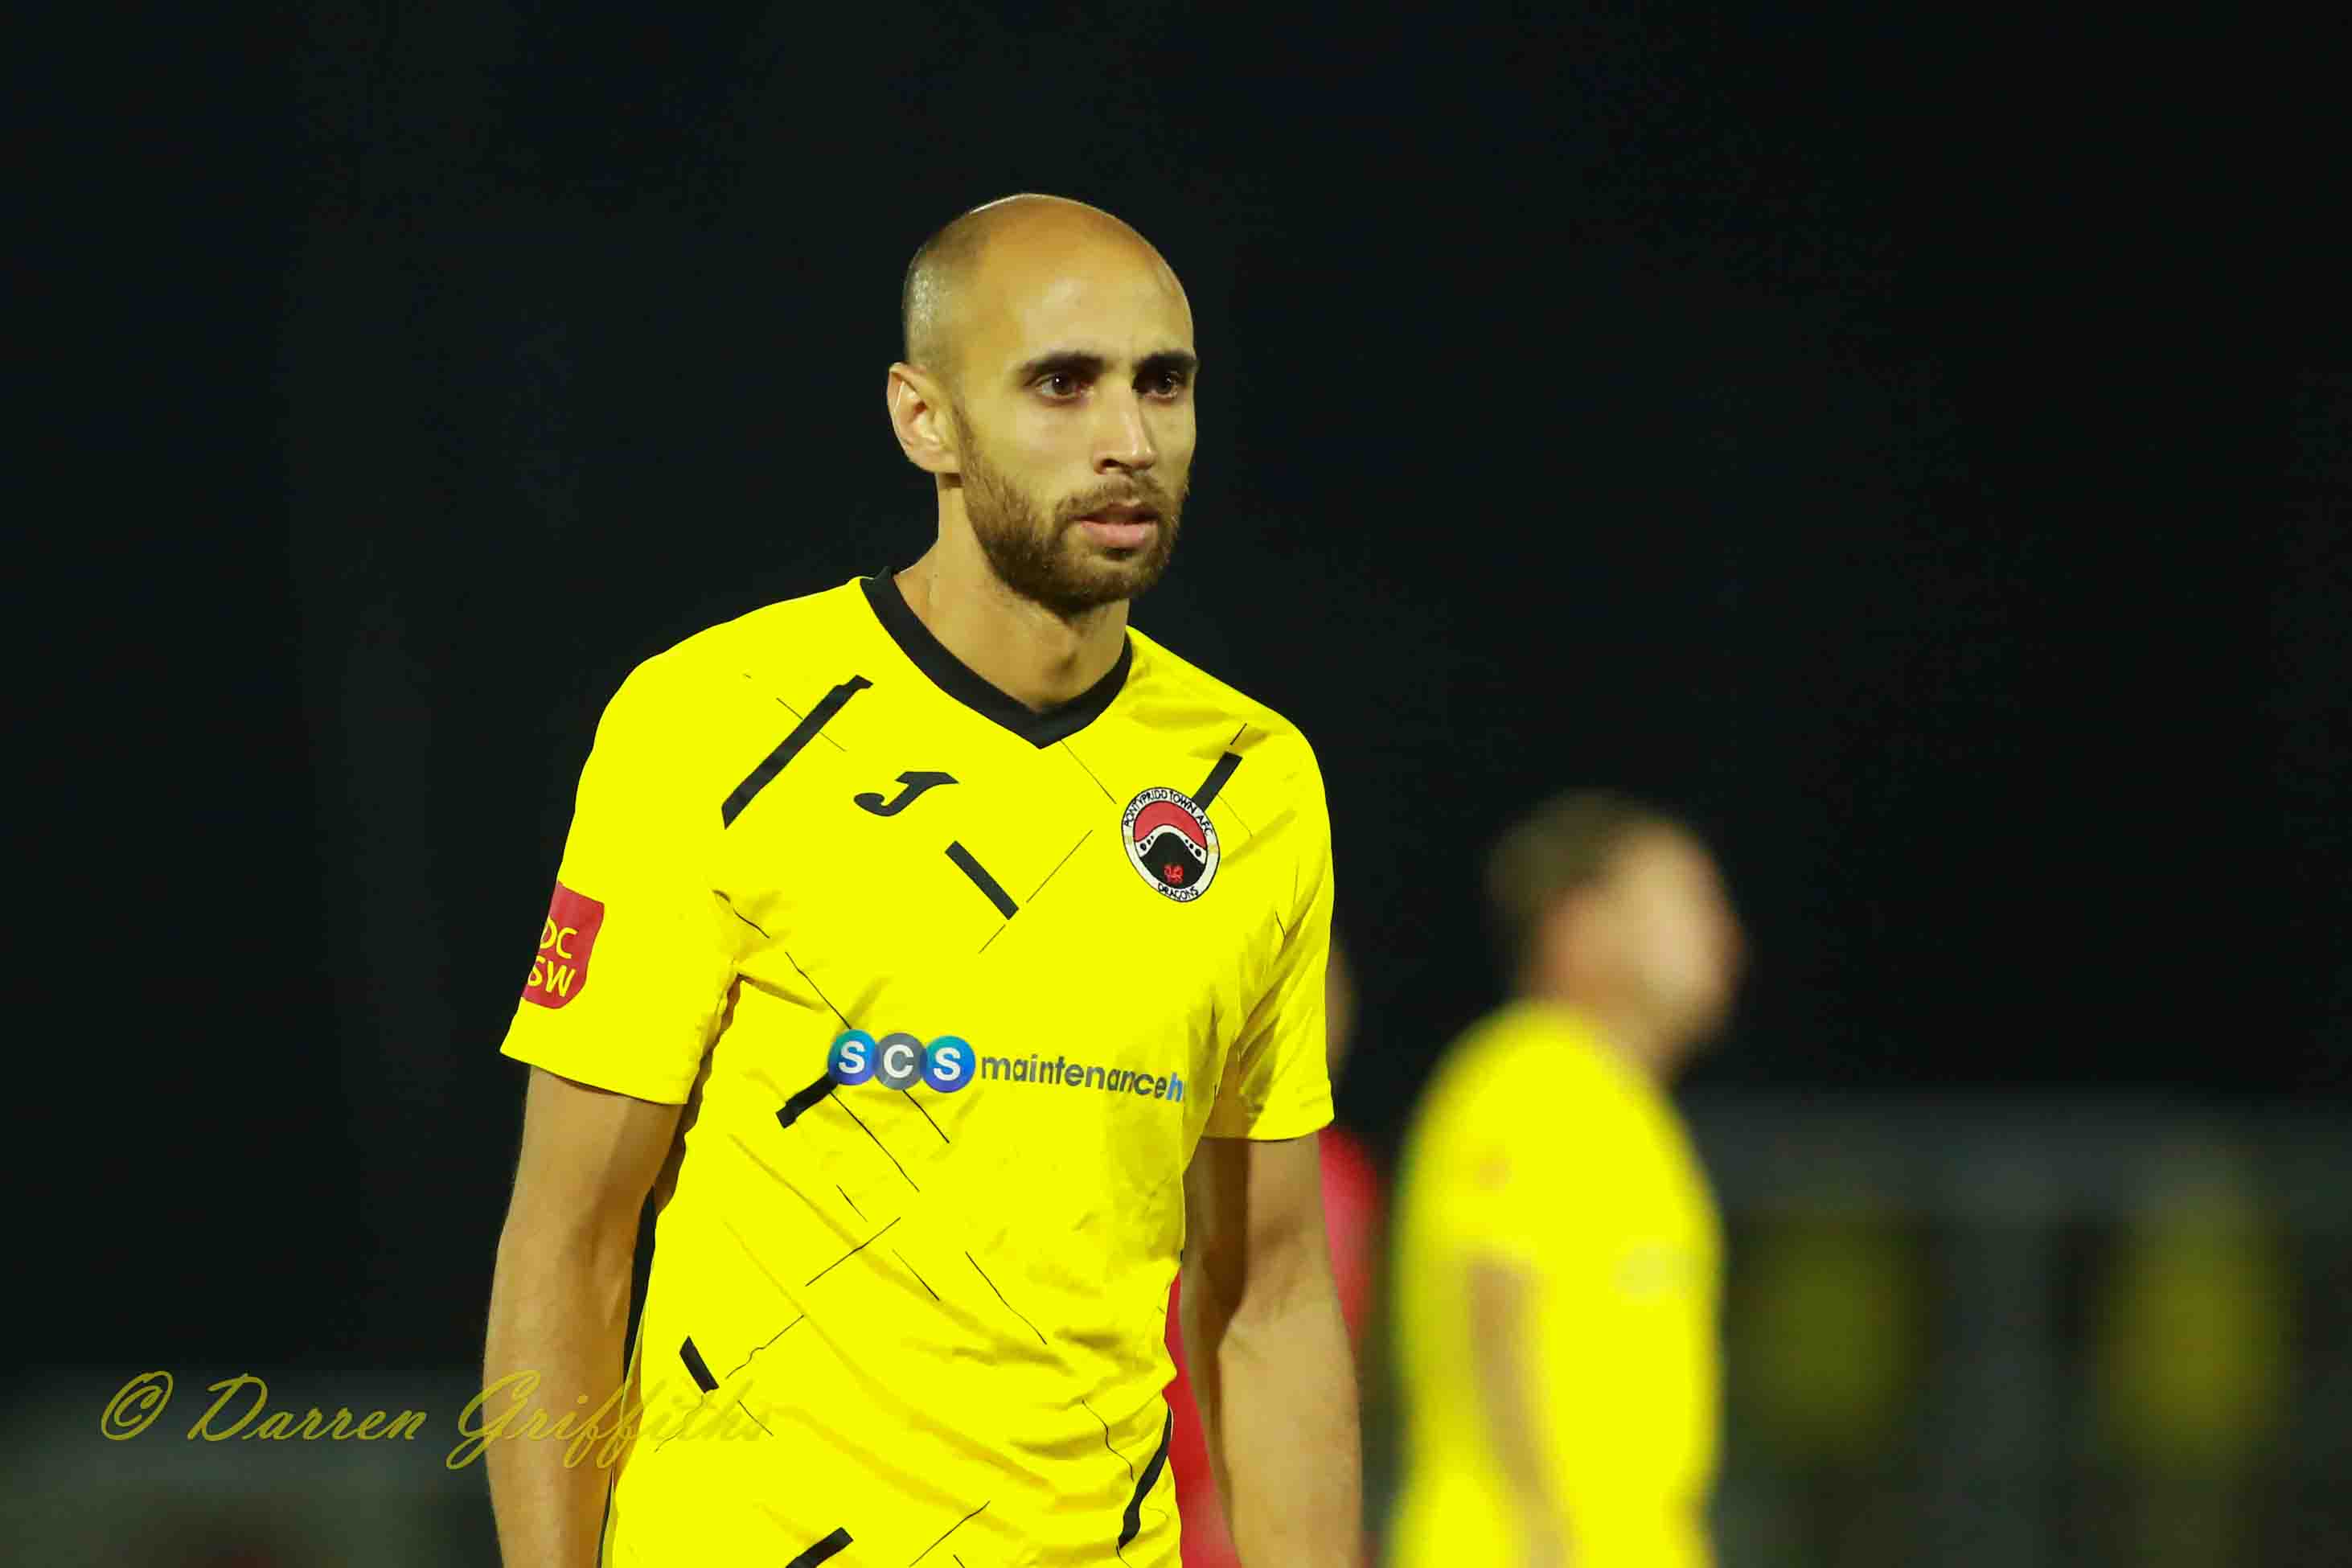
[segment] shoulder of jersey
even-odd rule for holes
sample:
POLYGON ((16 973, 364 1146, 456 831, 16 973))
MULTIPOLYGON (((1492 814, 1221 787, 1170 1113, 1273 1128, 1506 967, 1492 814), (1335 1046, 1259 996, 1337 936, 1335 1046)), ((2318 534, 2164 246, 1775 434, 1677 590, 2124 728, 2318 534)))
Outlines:
POLYGON ((764 710, 779 697, 804 705, 811 680, 827 684, 848 677, 856 656, 847 650, 858 628, 853 615, 871 617, 857 580, 765 605, 693 634, 638 664, 623 683, 622 691, 682 728, 748 703, 764 710))
POLYGON ((1135 711, 1146 721, 1213 729, 1222 723, 1229 735, 1239 731, 1235 748, 1249 757, 1257 781, 1281 777, 1313 778, 1319 784, 1319 768, 1310 743, 1297 726, 1283 715, 1177 655, 1131 626, 1129 633, 1138 646, 1138 659, 1129 679, 1134 684, 1135 711))
POLYGON ((781 738, 794 721, 780 702, 804 714, 832 684, 846 679, 861 647, 844 609, 853 605, 864 614, 863 597, 855 580, 845 585, 770 605, 698 632, 635 665, 609 698, 596 729, 595 747, 608 767, 635 767, 664 778, 667 789, 690 794, 718 787, 719 796, 781 738))
POLYGON ((1485 1115, 1503 1110, 1515 1113, 1558 1096, 1580 1102, 1612 1086, 1605 1064, 1570 1030, 1566 1039, 1559 1022, 1537 1009, 1512 1003, 1479 1019, 1460 1036, 1442 1066, 1432 1095, 1460 1113, 1485 1115))

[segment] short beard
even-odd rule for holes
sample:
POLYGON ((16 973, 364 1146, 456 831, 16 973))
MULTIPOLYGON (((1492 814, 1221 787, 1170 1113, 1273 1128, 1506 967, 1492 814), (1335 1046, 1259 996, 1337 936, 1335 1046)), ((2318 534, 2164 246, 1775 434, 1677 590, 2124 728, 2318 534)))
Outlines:
POLYGON ((1169 495, 1145 475, 1129 486, 1087 493, 1066 500, 1048 517, 986 459, 972 438, 969 423, 959 419, 966 513, 974 535, 997 578, 1011 591, 1066 620, 1108 604, 1134 598, 1153 586, 1166 569, 1178 535, 1184 490, 1169 495), (1090 557, 1071 547, 1071 535, 1080 520, 1101 508, 1129 500, 1151 508, 1159 520, 1150 542, 1121 561, 1090 557))

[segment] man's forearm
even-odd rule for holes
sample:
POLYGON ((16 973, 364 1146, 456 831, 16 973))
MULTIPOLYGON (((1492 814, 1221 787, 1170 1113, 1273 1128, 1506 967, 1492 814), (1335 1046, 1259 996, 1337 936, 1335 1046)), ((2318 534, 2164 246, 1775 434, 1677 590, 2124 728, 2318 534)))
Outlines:
POLYGON ((1187 1289, 1182 1300, 1189 1363, 1213 1468, 1235 1546, 1246 1568, 1359 1568, 1361 1562, 1360 1450, 1353 1359, 1336 1294, 1326 1280, 1300 1290, 1278 1307, 1222 1318, 1208 1291, 1187 1289))
POLYGON ((1515 1504, 1517 1526, 1538 1546, 1551 1550, 1565 1548, 1565 1511, 1556 1481, 1543 1458, 1535 1378, 1529 1350, 1533 1335, 1532 1288, 1521 1273, 1506 1266, 1475 1261, 1468 1266, 1466 1283, 1471 1310, 1475 1402, 1483 1413, 1502 1484, 1515 1504))
POLYGON ((619 1394, 633 1258, 617 1242, 501 1242, 493 1289, 484 1365, 486 1391, 510 1380, 485 1401, 478 1415, 484 1429, 504 1432, 482 1447, 502 1558, 510 1568, 594 1568, 617 1439, 610 1435, 625 1412, 619 1394), (530 1436, 526 1426, 535 1415, 550 1427, 568 1415, 575 1430, 601 1409, 594 1436, 580 1441, 551 1435, 530 1436))

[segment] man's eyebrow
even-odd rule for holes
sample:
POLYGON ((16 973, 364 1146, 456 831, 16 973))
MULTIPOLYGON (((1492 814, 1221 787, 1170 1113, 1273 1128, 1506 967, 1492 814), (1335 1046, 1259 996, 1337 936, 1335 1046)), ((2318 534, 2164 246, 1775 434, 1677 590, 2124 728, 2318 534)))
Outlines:
MULTIPOLYGON (((1024 385, 1051 374, 1066 374, 1080 380, 1097 380, 1109 367, 1108 358, 1097 353, 1078 350, 1055 350, 1034 357, 1020 364, 1013 373, 1016 382, 1024 385)), ((1198 358, 1188 351, 1172 349, 1156 352, 1139 362, 1139 376, 1148 377, 1175 373, 1189 379, 1197 370, 1198 358)))
POLYGON ((1159 352, 1145 357, 1139 366, 1139 374, 1147 378, 1173 373, 1190 381, 1197 370, 1199 362, 1194 354, 1187 351, 1171 349, 1159 352))

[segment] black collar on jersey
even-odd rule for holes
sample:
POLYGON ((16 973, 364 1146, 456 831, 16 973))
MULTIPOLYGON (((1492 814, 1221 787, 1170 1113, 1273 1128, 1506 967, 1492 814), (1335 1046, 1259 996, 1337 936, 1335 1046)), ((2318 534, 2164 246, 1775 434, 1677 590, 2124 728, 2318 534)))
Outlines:
POLYGON ((862 579, 860 584, 881 625, 907 656, 944 693, 1042 749, 1079 731, 1106 710, 1122 689, 1132 663, 1133 643, 1123 637, 1119 656, 1111 668, 1085 693, 1042 712, 1033 710, 971 669, 943 646, 908 605, 891 572, 862 579))

